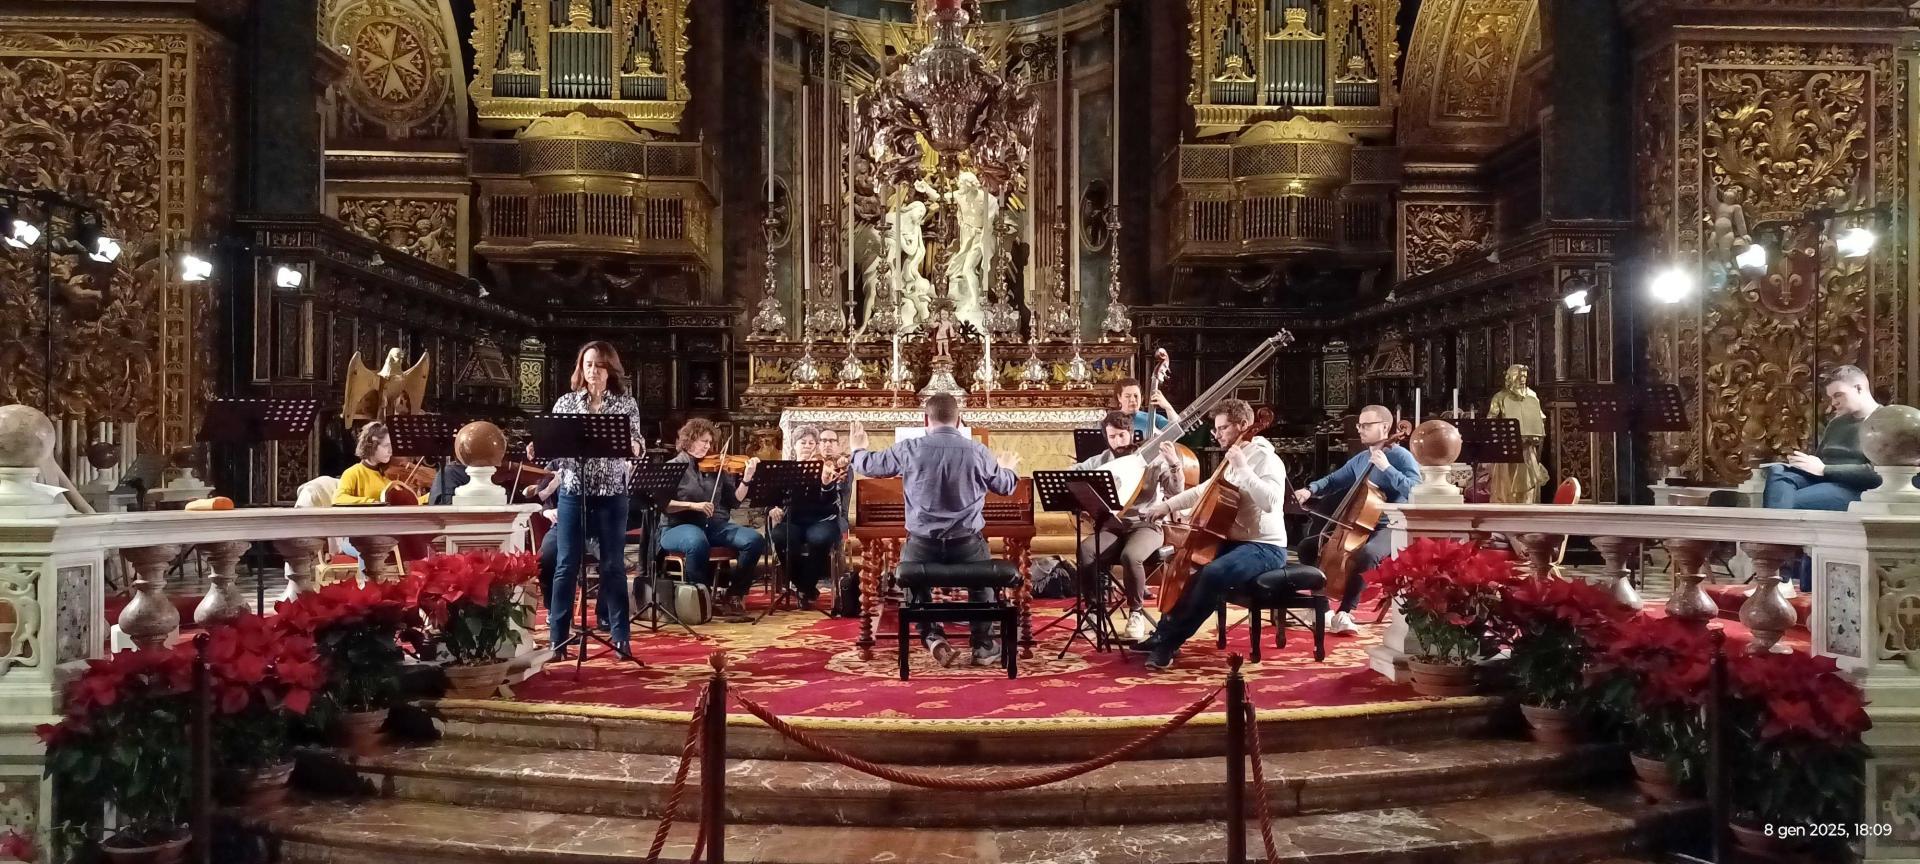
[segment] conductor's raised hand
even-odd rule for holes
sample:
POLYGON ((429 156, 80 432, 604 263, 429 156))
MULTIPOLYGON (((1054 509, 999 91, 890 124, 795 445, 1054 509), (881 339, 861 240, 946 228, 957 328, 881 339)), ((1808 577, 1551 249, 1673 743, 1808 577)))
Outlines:
POLYGON ((850 426, 848 438, 848 445, 850 450, 864 450, 868 448, 868 435, 862 423, 854 420, 850 426))
POLYGON ((995 453, 995 459, 997 464, 1004 469, 1011 471, 1017 470, 1021 460, 1021 455, 1017 452, 1003 451, 995 453))

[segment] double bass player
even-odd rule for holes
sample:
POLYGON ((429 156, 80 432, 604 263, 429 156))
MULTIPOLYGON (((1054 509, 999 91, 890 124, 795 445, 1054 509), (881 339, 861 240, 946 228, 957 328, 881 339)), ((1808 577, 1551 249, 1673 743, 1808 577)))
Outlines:
MULTIPOLYGON (((1386 407, 1370 404, 1360 412, 1355 425, 1363 448, 1338 469, 1293 493, 1296 502, 1303 505, 1313 498, 1330 498, 1336 501, 1364 478, 1378 488, 1387 503, 1404 503, 1419 480, 1419 466, 1410 452, 1394 441, 1394 416, 1386 407)), ((1357 633, 1351 613, 1364 588, 1363 574, 1391 555, 1390 534, 1385 530, 1386 520, 1383 515, 1364 545, 1357 553, 1337 610, 1328 625, 1328 632, 1338 634, 1357 633)), ((1319 536, 1303 540, 1299 553, 1302 563, 1317 564, 1320 559, 1319 536)))

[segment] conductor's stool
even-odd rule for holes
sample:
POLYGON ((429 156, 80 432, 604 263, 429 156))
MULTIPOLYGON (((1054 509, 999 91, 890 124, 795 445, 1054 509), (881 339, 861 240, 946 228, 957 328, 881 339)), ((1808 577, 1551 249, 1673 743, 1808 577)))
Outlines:
POLYGON ((1310 625, 1314 641, 1314 660, 1325 662, 1325 624, 1329 609, 1329 601, 1323 590, 1327 580, 1323 572, 1314 566, 1298 563, 1291 563, 1262 574, 1249 583, 1228 593, 1217 610, 1218 647, 1224 649, 1227 644, 1227 608, 1229 604, 1247 608, 1250 633, 1250 660, 1260 663, 1262 614, 1270 611, 1276 632, 1276 647, 1285 648, 1285 616, 1291 617, 1294 610, 1310 611, 1313 615, 1310 625))
POLYGON ((1001 655, 1009 679, 1017 678, 1018 614, 1010 594, 1021 578, 1018 568, 1009 561, 992 560, 967 564, 902 563, 897 566, 896 577, 906 596, 898 610, 898 659, 900 680, 909 679, 910 624, 966 621, 971 622, 996 621, 1001 642, 1001 655), (932 589, 990 589, 998 592, 998 599, 979 602, 914 602, 915 589, 927 589, 929 597, 932 589))

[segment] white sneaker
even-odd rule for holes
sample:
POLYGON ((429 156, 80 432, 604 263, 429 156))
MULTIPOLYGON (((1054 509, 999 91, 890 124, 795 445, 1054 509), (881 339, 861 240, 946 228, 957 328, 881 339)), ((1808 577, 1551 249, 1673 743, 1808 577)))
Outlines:
POLYGON ((1357 635, 1358 629, 1348 612, 1341 611, 1333 614, 1326 628, 1328 633, 1339 635, 1357 635))
POLYGON ((1135 610, 1129 616, 1126 628, 1126 635, 1131 641, 1138 642, 1146 638, 1151 630, 1151 626, 1143 610, 1135 610))

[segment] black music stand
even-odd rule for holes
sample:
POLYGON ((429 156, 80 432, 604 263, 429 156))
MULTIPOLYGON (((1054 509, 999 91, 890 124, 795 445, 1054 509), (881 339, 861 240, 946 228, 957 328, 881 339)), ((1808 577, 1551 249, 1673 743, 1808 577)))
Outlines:
MULTIPOLYGON (((631 428, 626 414, 545 414, 532 416, 529 421, 533 445, 538 456, 549 463, 558 459, 625 459, 631 456, 631 428)), ((578 588, 579 620, 576 634, 563 643, 553 646, 556 652, 577 641, 580 649, 576 659, 576 678, 586 658, 589 639, 599 642, 621 659, 645 666, 630 650, 630 644, 625 650, 590 629, 587 622, 587 586, 589 581, 584 566, 587 516, 584 503, 579 509, 580 542, 574 563, 578 588)), ((600 555, 619 554, 616 550, 600 549, 600 555)), ((614 622, 608 622, 611 631, 614 622)))
MULTIPOLYGON (((820 497, 820 477, 823 463, 819 461, 774 460, 758 462, 745 507, 764 509, 778 506, 785 508, 788 525, 786 549, 779 550, 780 566, 774 568, 777 589, 769 606, 753 623, 758 623, 777 609, 783 601, 791 599, 797 603, 798 597, 785 570, 790 564, 790 549, 795 531, 792 520, 795 502, 810 496, 813 500, 820 497)), ((772 522, 770 512, 764 522, 767 534, 771 534, 772 522)), ((753 574, 745 574, 745 578, 751 579, 753 574)))
POLYGON ((1523 452, 1518 420, 1514 418, 1459 418, 1451 421, 1461 433, 1462 443, 1460 461, 1471 465, 1470 477, 1477 477, 1481 465, 1516 463, 1523 461, 1523 452))
MULTIPOLYGON (((266 442, 305 441, 311 436, 319 410, 319 400, 293 399, 225 398, 206 403, 202 426, 195 438, 210 445, 234 445, 245 447, 266 442)), ((256 611, 264 612, 264 580, 256 573, 256 611)), ((198 547, 189 547, 183 552, 192 554, 198 547)))
POLYGON ((1638 415, 1640 430, 1654 432, 1688 431, 1693 427, 1688 417, 1683 393, 1677 384, 1664 383, 1649 385, 1640 399, 1638 415))
POLYGON ((659 600, 660 592, 655 566, 661 535, 660 521, 667 505, 671 501, 685 475, 687 463, 661 461, 638 465, 630 473, 630 496, 642 504, 642 534, 639 581, 647 587, 647 602, 632 613, 631 620, 634 626, 642 626, 655 633, 664 628, 662 617, 686 630, 688 634, 699 638, 699 634, 659 600), (641 613, 646 613, 647 620, 642 622, 641 613))
POLYGON ((454 455, 454 439, 460 426, 453 418, 435 414, 397 415, 386 421, 393 443, 393 455, 421 459, 451 459, 454 455))
MULTIPOLYGON (((1081 539, 1081 519, 1083 515, 1092 521, 1096 542, 1102 527, 1111 524, 1123 539, 1126 532, 1112 522, 1114 510, 1120 504, 1111 472, 1096 470, 1035 471, 1032 476, 1035 495, 1045 511, 1073 513, 1076 542, 1076 597, 1074 605, 1065 613, 1041 629, 1041 634, 1071 617, 1076 623, 1059 655, 1063 658, 1075 638, 1085 637, 1098 653, 1119 642, 1113 630, 1107 598, 1107 579, 1078 557, 1081 539)), ((1097 547, 1093 558, 1097 561, 1105 550, 1097 547)))

